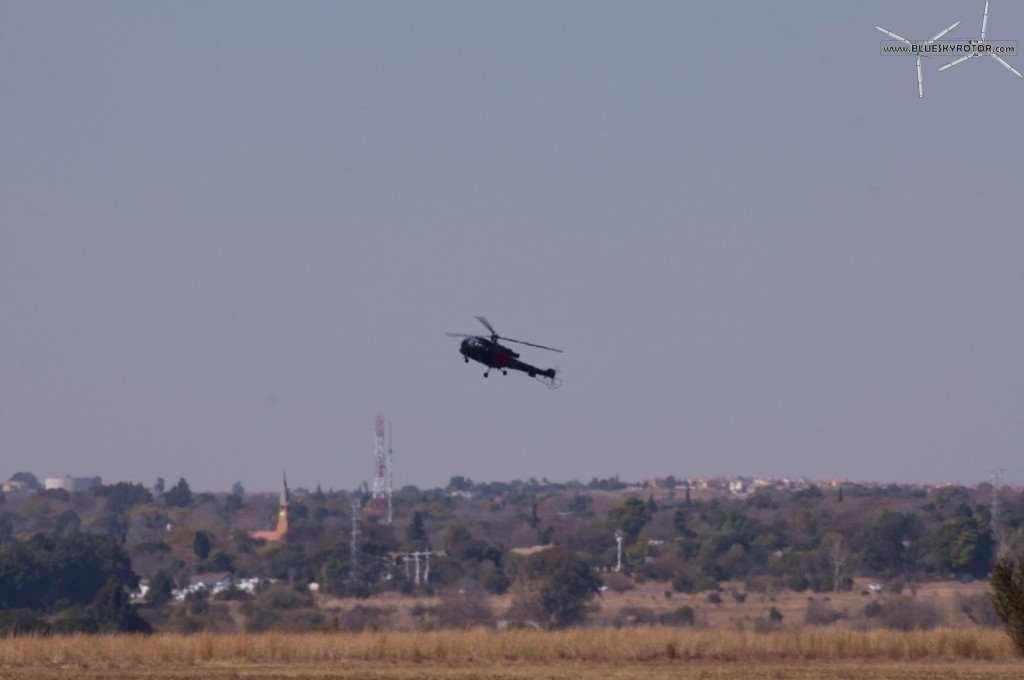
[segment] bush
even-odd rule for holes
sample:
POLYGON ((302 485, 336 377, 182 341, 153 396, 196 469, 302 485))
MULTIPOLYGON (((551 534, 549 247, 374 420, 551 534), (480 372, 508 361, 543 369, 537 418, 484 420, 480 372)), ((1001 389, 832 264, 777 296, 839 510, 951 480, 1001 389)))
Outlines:
POLYGON ((1016 565, 1008 559, 1000 560, 993 569, 990 580, 993 589, 992 602, 994 611, 1003 624, 1019 655, 1024 656, 1024 552, 1018 558, 1016 565))
POLYGON ((352 609, 342 613, 339 617, 338 624, 340 628, 347 631, 358 632, 366 630, 376 630, 386 627, 390 620, 391 610, 361 605, 357 605, 352 609))
POLYGON ((883 625, 887 628, 904 631, 917 630, 930 630, 942 623, 941 617, 934 603, 927 601, 918 601, 911 597, 898 597, 893 599, 883 607, 880 618, 883 625))
POLYGON ((959 596, 957 599, 957 604, 960 610, 973 624, 984 627, 993 628, 1000 626, 1001 622, 995 611, 991 596, 979 595, 973 596, 959 596))
POLYGON ((312 596, 307 593, 298 591, 293 588, 283 584, 276 584, 259 594, 257 599, 260 605, 280 610, 285 609, 295 609, 312 606, 313 602, 312 596))
POLYGON ((629 590, 633 590, 635 586, 631 578, 621 573, 614 573, 614 572, 604 576, 603 580, 604 584, 609 589, 620 594, 629 590))
POLYGON ((683 606, 671 612, 659 615, 658 621, 661 625, 674 626, 693 625, 695 620, 695 612, 693 608, 688 606, 683 606))
POLYGON ((643 607, 631 606, 621 608, 619 625, 653 625, 658 622, 658 618, 651 609, 643 607))
POLYGON ((443 626, 453 628, 466 628, 490 622, 492 614, 486 591, 478 582, 467 579, 463 579, 452 588, 447 589, 442 595, 441 602, 436 611, 438 622, 443 626))
POLYGON ((13 609, 6 611, 0 611, 0 638, 12 637, 20 635, 44 635, 50 632, 51 628, 48 623, 29 610, 23 609, 13 609))
POLYGON ((831 609, 824 602, 812 600, 808 605, 805 613, 804 620, 806 625, 815 626, 825 626, 830 625, 842 617, 841 613, 831 609))

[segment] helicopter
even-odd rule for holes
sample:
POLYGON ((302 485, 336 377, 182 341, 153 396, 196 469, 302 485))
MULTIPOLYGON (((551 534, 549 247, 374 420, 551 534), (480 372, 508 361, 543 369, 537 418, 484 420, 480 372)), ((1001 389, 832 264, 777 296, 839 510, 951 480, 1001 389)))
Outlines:
POLYGON ((464 337, 459 350, 467 364, 471 360, 484 364, 487 368, 483 375, 488 378, 491 368, 500 369, 503 375, 508 375, 508 369, 517 370, 543 382, 551 389, 556 389, 561 385, 561 381, 557 376, 558 370, 553 368, 542 369, 519 360, 520 355, 507 346, 500 344, 499 340, 525 345, 560 353, 562 350, 528 342, 516 340, 498 335, 492 325, 482 316, 474 317, 490 331, 489 337, 466 334, 446 333, 450 337, 464 337))

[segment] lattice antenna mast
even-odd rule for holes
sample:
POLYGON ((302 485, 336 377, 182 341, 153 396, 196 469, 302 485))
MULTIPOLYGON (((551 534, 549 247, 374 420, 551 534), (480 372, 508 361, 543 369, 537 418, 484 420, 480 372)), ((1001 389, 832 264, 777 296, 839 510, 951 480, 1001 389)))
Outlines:
POLYGON ((388 427, 388 446, 387 469, 387 483, 386 487, 387 501, 387 524, 391 526, 393 517, 393 506, 392 502, 393 490, 393 459, 392 436, 392 427, 389 420, 388 427))
POLYGON ((375 473, 373 485, 372 496, 375 505, 382 503, 386 495, 386 462, 384 448, 384 421, 381 415, 377 414, 375 422, 375 473))

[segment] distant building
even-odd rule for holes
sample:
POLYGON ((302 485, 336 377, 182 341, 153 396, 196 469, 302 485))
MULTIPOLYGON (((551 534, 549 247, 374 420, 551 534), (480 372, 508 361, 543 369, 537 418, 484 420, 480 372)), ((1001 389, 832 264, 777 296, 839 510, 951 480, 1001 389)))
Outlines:
POLYGON ((63 478, 46 478, 44 481, 44 489, 48 490, 61 489, 70 493, 79 492, 83 492, 102 484, 102 479, 99 477, 73 477, 67 475, 63 478))
POLYGON ((9 480, 4 483, 2 489, 5 494, 18 494, 31 492, 31 487, 25 482, 18 480, 9 480))
POLYGON ((270 541, 278 541, 283 540, 287 533, 289 525, 289 511, 290 497, 286 478, 283 474, 282 489, 279 498, 279 509, 276 530, 254 531, 249 534, 252 538, 270 541))

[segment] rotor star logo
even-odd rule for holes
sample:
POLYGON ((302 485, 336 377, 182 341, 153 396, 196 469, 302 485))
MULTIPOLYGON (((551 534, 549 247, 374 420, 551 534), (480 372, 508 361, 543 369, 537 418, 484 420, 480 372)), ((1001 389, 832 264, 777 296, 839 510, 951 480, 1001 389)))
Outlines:
POLYGON ((1002 57, 1007 56, 1015 56, 1019 53, 1017 41, 1000 40, 996 41, 986 39, 990 0, 985 0, 981 28, 980 39, 962 42, 938 40, 958 26, 961 22, 957 21, 927 41, 913 41, 880 26, 874 27, 879 31, 889 36, 892 40, 882 40, 880 47, 882 55, 908 55, 916 57, 916 63, 919 98, 923 98, 924 86, 922 59, 937 56, 956 57, 951 61, 940 67, 937 71, 943 71, 976 57, 989 56, 1019 78, 1024 76, 1002 57))

